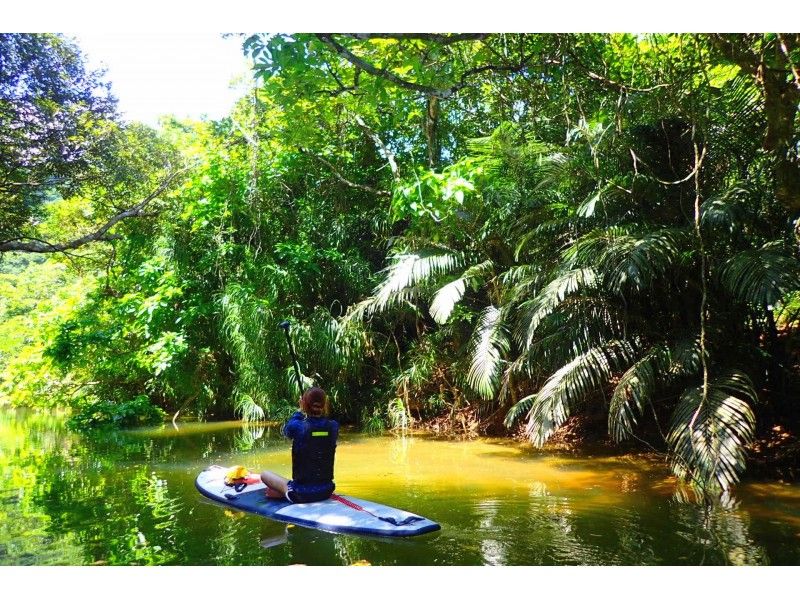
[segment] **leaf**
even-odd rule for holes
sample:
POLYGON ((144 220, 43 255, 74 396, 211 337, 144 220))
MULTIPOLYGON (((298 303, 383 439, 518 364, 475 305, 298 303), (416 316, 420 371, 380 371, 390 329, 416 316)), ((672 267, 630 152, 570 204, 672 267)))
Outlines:
POLYGON ((621 293, 627 288, 641 293, 652 287, 654 280, 673 266, 687 235, 685 228, 655 230, 640 236, 633 234, 618 236, 611 239, 605 251, 598 257, 599 263, 598 269, 611 288, 617 293, 621 293))
POLYGON ((503 357, 509 350, 509 341, 503 326, 502 310, 490 305, 483 310, 480 322, 473 334, 471 345, 472 361, 467 376, 467 383, 486 400, 493 397, 498 387, 503 357))
POLYGON ((558 275, 537 295, 533 299, 523 302, 519 307, 521 314, 516 331, 517 338, 528 348, 533 341, 535 331, 544 318, 549 315, 569 296, 594 287, 597 282, 597 276, 592 268, 580 268, 566 271, 558 275))
POLYGON ((693 387, 684 392, 673 414, 667 441, 672 451, 670 458, 673 470, 681 478, 690 480, 702 490, 708 491, 713 490, 726 491, 738 480, 745 467, 746 445, 754 439, 755 417, 746 399, 753 403, 757 402, 757 396, 751 381, 744 373, 735 370, 717 377, 709 383, 707 396, 704 400, 702 386, 693 387))
POLYGON ((602 193, 598 192, 580 205, 576 211, 576 215, 581 218, 591 218, 594 216, 597 205, 601 198, 601 194, 602 193))
POLYGON ((494 264, 490 259, 468 268, 461 277, 447 284, 439 289, 434 296, 430 308, 431 315, 438 324, 442 325, 446 323, 456 304, 462 299, 466 286, 466 282, 473 282, 481 280, 487 275, 493 272, 494 264))
POLYGON ((430 314, 438 324, 442 325, 446 323, 455 306, 462 297, 464 293, 466 284, 463 277, 455 280, 449 283, 438 290, 434 297, 430 307, 430 314))
POLYGON ((729 293, 739 300, 762 308, 776 303, 789 293, 800 289, 800 261, 795 257, 768 246, 742 251, 730 258, 723 266, 720 273, 720 281, 729 293))
POLYGON ((384 270, 385 278, 376 288, 373 294, 374 311, 381 311, 397 303, 399 297, 404 297, 403 292, 420 283, 429 282, 458 268, 463 262, 463 255, 453 253, 427 253, 420 252, 394 255, 392 259, 393 263, 384 270))
POLYGON ((624 373, 614 390, 609 408, 608 422, 609 426, 609 432, 616 441, 620 442, 628 438, 632 433, 637 422, 637 418, 643 414, 646 403, 650 401, 656 389, 659 372, 663 366, 664 356, 662 347, 657 347, 636 363, 624 373))
POLYGON ((722 194, 710 198, 701 204, 701 225, 707 234, 725 232, 730 235, 743 226, 742 221, 747 202, 753 200, 748 189, 738 186, 733 186, 722 194))
MULTIPOLYGON (((598 390, 610 379, 616 369, 623 367, 633 359, 634 352, 631 344, 625 341, 613 341, 603 346, 593 348, 575 358, 553 374, 536 394, 524 398, 521 402, 530 406, 526 428, 526 436, 537 446, 542 446, 547 440, 566 420, 575 406, 591 392, 598 390)), ((510 427, 521 414, 521 407, 509 411, 505 422, 510 427)))

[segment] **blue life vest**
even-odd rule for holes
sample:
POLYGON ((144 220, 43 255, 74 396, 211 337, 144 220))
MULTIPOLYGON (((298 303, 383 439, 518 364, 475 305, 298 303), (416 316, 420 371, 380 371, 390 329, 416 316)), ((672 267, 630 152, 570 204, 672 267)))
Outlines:
POLYGON ((326 490, 331 493, 334 488, 334 461, 336 445, 338 434, 338 422, 324 417, 305 417, 299 413, 295 413, 284 428, 284 434, 293 439, 292 452, 292 480, 294 488, 298 491, 312 491, 317 492, 326 490))

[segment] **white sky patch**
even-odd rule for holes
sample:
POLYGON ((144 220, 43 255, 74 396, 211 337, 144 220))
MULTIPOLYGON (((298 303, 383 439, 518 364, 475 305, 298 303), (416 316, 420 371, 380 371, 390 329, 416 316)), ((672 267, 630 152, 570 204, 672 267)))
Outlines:
POLYGON ((219 119, 228 114, 237 99, 243 95, 251 84, 247 60, 241 50, 242 38, 237 35, 223 40, 222 33, 174 32, 170 33, 90 33, 66 34, 76 39, 92 69, 103 66, 107 69, 106 80, 111 81, 113 94, 118 98, 120 111, 126 120, 140 121, 155 127, 161 115, 172 114, 180 118, 219 119))

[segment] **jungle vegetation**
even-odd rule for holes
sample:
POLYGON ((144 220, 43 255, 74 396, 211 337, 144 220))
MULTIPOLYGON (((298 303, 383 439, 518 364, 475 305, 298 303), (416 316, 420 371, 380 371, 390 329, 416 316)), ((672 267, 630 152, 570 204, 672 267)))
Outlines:
POLYGON ((0 35, 0 332, 0 401, 71 409, 79 429, 108 422, 135 423, 178 412, 208 418, 280 419, 293 410, 295 383, 278 322, 290 318, 304 376, 328 389, 337 418, 369 429, 402 428, 443 416, 473 432, 519 431, 538 447, 578 414, 592 414, 613 441, 642 443, 668 454, 675 474, 711 494, 728 490, 744 472, 748 444, 772 425, 798 423, 798 310, 800 306, 800 123, 800 34, 258 34, 241 36, 243 52, 252 60, 252 86, 229 116, 218 121, 188 122, 165 117, 158 131, 120 119, 100 73, 87 72, 78 47, 64 35, 0 35))

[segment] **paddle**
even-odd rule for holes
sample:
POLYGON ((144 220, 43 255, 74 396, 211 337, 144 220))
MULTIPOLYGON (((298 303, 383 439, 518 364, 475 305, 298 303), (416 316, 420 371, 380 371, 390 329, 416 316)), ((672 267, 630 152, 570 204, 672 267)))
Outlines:
POLYGON ((289 333, 290 323, 288 320, 280 323, 279 325, 284 331, 289 349, 292 358, 298 386, 299 386, 300 394, 302 396, 304 392, 303 384, 296 354, 289 333))

